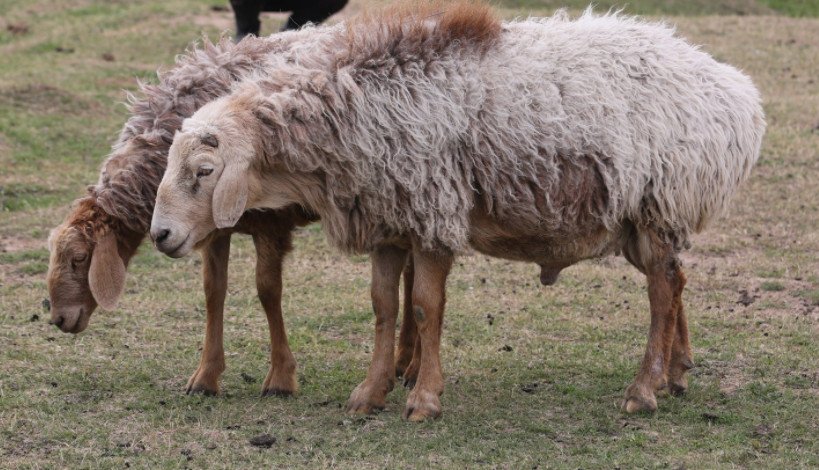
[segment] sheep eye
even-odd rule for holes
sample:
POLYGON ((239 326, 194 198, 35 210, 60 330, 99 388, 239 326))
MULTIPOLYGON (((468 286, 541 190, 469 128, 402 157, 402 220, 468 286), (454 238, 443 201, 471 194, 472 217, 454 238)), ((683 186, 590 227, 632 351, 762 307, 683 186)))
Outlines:
POLYGON ((75 255, 72 259, 70 264, 72 271, 76 271, 78 266, 82 263, 87 259, 87 254, 83 253, 75 255))
POLYGON ((202 166, 204 167, 200 167, 197 171, 196 176, 198 178, 210 175, 213 172, 213 168, 205 166, 202 166))

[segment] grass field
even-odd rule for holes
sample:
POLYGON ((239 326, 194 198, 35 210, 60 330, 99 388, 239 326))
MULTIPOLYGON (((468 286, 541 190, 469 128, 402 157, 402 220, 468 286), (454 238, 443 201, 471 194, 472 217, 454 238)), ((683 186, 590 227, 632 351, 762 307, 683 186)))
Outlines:
MULTIPOLYGON (((197 258, 170 260, 146 245, 132 263, 124 298, 116 312, 96 312, 86 333, 71 337, 48 325, 44 310, 47 232, 62 220, 71 201, 96 179, 98 167, 126 117, 123 89, 136 89, 136 78, 149 79, 202 32, 212 37, 232 26, 232 13, 212 10, 215 0, 137 2, 117 0, 0 0, 0 468, 106 467, 175 468, 289 466, 367 468, 424 467, 585 468, 819 468, 819 92, 819 2, 772 0, 635 0, 627 11, 663 16, 685 36, 719 59, 745 69, 762 91, 769 125, 761 160, 728 216, 698 237, 684 258, 689 280, 685 296, 696 363, 689 393, 683 398, 661 398, 659 411, 653 416, 626 416, 617 407, 642 358, 649 318, 644 278, 619 257, 569 267, 554 287, 540 287, 537 267, 474 256, 459 259, 451 277, 442 353, 447 383, 442 419, 416 426, 399 419, 407 392, 399 387, 389 397, 387 410, 371 418, 347 417, 342 408, 350 391, 365 376, 372 338, 368 259, 344 257, 329 249, 317 224, 300 230, 286 268, 284 310, 294 353, 299 363, 300 394, 290 399, 257 397, 268 366, 266 322, 255 297, 252 243, 243 237, 234 238, 225 326, 227 365, 220 397, 187 397, 182 390, 198 362, 205 318, 197 258), (248 440, 263 433, 277 438, 271 448, 253 447, 248 440)), ((557 1, 507 0, 503 15, 551 14, 557 1)), ((263 20, 265 33, 274 31, 285 17, 271 14, 263 20)), ((377 1, 353 0, 343 14, 352 15, 377 1)))

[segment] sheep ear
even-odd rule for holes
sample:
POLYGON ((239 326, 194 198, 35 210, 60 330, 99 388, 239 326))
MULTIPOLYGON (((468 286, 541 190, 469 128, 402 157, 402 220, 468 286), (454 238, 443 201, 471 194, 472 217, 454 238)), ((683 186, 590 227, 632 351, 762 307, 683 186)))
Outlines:
POLYGON ((89 273, 89 282, 91 293, 98 304, 107 311, 115 309, 124 290, 126 271, 125 265, 118 252, 116 237, 111 231, 98 239, 91 258, 89 273))
POLYGON ((213 194, 212 209, 214 222, 217 228, 227 228, 232 227, 237 223, 244 211, 248 196, 247 173, 246 175, 247 165, 239 163, 232 163, 226 165, 217 183, 213 194))

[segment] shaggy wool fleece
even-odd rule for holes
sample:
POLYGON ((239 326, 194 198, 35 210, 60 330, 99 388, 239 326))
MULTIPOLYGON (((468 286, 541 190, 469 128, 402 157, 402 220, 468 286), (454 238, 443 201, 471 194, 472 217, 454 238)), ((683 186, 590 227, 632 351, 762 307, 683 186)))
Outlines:
POLYGON ((589 11, 573 21, 565 15, 505 23, 495 22, 485 7, 453 11, 392 13, 351 22, 295 61, 274 57, 256 77, 239 85, 232 95, 206 106, 182 127, 186 130, 220 125, 225 109, 252 109, 260 135, 257 145, 262 172, 285 168, 291 173, 322 175, 327 207, 317 207, 332 243, 347 251, 367 251, 390 236, 414 234, 429 248, 461 252, 469 249, 472 211, 479 206, 496 219, 545 233, 577 233, 580 220, 615 231, 628 224, 660 233, 678 248, 687 245, 690 233, 700 231, 723 210, 741 182, 747 178, 758 157, 765 126, 759 95, 749 77, 675 36, 673 28, 616 14, 596 15, 589 11))

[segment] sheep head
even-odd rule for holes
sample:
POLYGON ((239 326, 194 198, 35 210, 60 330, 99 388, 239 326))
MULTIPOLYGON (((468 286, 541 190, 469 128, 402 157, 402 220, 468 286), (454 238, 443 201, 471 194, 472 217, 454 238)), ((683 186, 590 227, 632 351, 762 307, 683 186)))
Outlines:
POLYGON ((182 132, 177 132, 169 152, 168 166, 158 189, 151 227, 151 236, 159 250, 172 257, 181 257, 187 254, 215 229, 232 227, 236 224, 246 208, 249 194, 249 164, 254 152, 252 137, 242 125, 243 113, 224 112, 223 99, 205 106, 193 117, 183 122, 182 132))
POLYGON ((112 231, 92 231, 88 233, 83 226, 68 221, 52 231, 48 242, 50 253, 50 259, 47 277, 47 284, 50 300, 51 318, 50 322, 65 332, 78 333, 86 329, 92 314, 98 305, 109 311, 115 308, 124 289, 126 261, 120 253, 116 236, 112 231))
POLYGON ((298 198, 293 175, 274 159, 279 155, 276 151, 264 145, 261 129, 264 124, 254 111, 254 103, 244 95, 234 99, 228 97, 219 99, 207 104, 183 123, 182 130, 176 134, 169 152, 167 169, 158 188, 151 226, 151 236, 159 250, 174 258, 185 256, 214 230, 233 227, 246 210, 256 208, 279 209, 302 201, 298 198))

